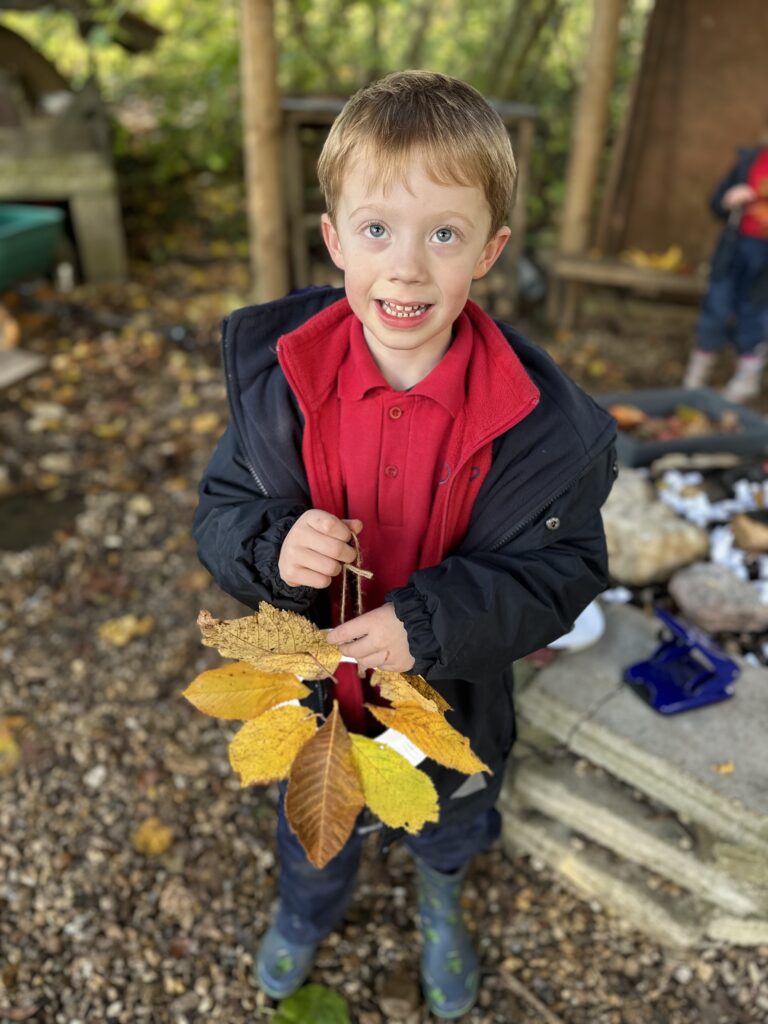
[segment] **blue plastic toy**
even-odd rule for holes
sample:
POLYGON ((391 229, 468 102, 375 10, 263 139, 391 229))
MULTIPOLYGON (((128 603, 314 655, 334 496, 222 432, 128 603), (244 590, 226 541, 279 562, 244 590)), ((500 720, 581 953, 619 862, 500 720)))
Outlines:
POLYGON ((682 623, 667 612, 657 608, 655 612, 666 628, 661 631, 662 642, 651 658, 626 667, 623 677, 637 695, 662 714, 672 714, 728 699, 734 695, 734 682, 741 671, 737 663, 713 646, 708 636, 694 627, 682 623))

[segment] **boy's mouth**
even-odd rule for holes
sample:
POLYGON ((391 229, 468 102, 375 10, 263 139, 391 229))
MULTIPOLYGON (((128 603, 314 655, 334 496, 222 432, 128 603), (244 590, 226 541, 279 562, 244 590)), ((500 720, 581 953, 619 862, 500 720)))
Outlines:
POLYGON ((377 300, 383 311, 389 316, 401 319, 415 318, 423 315, 431 306, 431 304, 403 304, 397 303, 391 300, 377 300))

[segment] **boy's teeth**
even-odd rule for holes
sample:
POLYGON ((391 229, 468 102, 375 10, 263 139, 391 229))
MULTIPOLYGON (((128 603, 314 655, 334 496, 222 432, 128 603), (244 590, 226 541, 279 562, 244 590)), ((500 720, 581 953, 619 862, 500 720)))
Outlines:
POLYGON ((386 312, 390 315, 402 318, 417 316, 422 314, 428 307, 426 304, 420 305, 402 305, 392 304, 385 300, 382 300, 382 306, 386 312))

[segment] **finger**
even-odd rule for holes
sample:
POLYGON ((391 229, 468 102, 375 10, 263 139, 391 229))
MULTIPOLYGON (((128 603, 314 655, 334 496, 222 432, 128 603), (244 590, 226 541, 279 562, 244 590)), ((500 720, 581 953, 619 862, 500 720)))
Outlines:
POLYGON ((305 546, 325 556, 340 562, 351 563, 357 559, 357 552, 353 546, 340 540, 321 533, 317 531, 313 531, 309 538, 305 538, 305 546))
POLYGON ((301 568, 305 568, 329 577, 335 577, 341 572, 342 568, 341 562, 335 558, 326 555, 310 548, 300 548, 296 553, 296 560, 301 568))
POLYGON ((378 650, 378 644, 373 643, 367 636, 359 639, 353 640, 347 643, 338 645, 342 654, 360 661, 374 653, 378 650))
POLYGON ((316 509, 311 511, 307 516, 307 522, 314 530, 323 535, 347 542, 351 539, 351 531, 349 526, 345 522, 329 513, 316 509))
POLYGON ((297 567, 296 572, 289 574, 289 578, 284 577, 284 581, 290 586, 304 586, 311 587, 315 589, 324 589, 331 585, 332 579, 330 576, 320 573, 314 571, 305 567, 297 567))
POLYGON ((328 642, 338 645, 344 644, 366 637, 370 630, 370 623, 367 619, 367 613, 362 616, 358 616, 334 628, 328 632, 327 636, 328 642))
POLYGON ((374 669, 379 668, 388 670, 392 667, 387 664, 389 656, 389 650, 377 650, 363 657, 357 659, 358 663, 366 669, 374 669))
POLYGON ((345 519, 341 521, 343 521, 350 529, 355 535, 359 535, 363 528, 363 524, 361 520, 357 519, 345 519))

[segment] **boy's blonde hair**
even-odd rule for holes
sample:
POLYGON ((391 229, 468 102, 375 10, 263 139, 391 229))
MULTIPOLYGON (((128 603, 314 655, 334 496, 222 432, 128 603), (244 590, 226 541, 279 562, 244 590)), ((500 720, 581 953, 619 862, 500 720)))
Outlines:
POLYGON ((411 70, 393 73, 360 90, 350 98, 332 126, 318 162, 318 177, 330 219, 334 222, 345 172, 357 158, 370 170, 370 183, 386 187, 405 179, 407 163, 415 153, 424 159, 429 176, 438 183, 481 187, 491 210, 490 238, 505 224, 514 201, 517 170, 510 140, 501 117, 475 88, 457 79, 434 72, 411 70))

